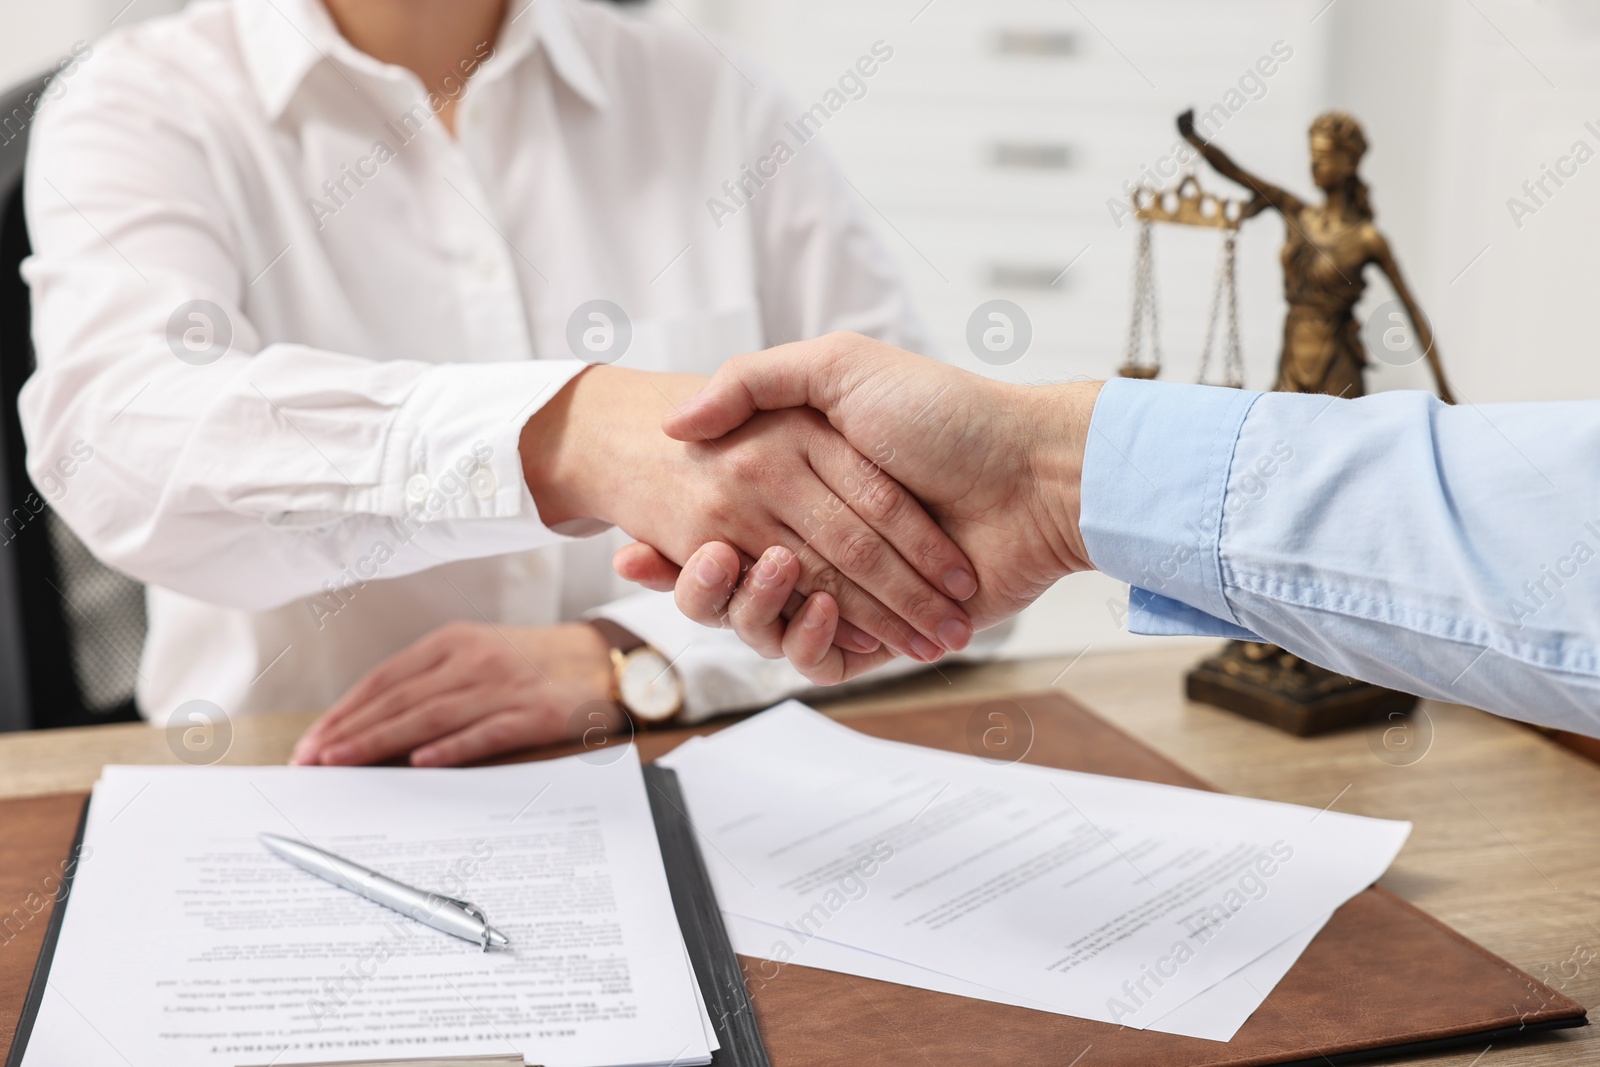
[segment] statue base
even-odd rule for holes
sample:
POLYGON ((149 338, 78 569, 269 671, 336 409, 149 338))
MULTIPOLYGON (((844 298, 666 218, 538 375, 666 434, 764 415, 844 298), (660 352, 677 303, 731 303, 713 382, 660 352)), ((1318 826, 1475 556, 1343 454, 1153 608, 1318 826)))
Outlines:
POLYGON ((1353 679, 1311 664, 1275 646, 1232 641, 1223 651, 1204 660, 1186 675, 1186 694, 1189 700, 1212 705, 1267 724, 1297 736, 1308 736, 1360 725, 1412 711, 1419 698, 1353 679))

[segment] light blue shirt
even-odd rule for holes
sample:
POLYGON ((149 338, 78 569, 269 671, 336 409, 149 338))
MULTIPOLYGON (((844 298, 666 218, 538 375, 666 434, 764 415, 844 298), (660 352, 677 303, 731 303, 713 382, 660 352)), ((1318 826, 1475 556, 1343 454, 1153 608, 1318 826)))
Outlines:
POLYGON ((1392 392, 1354 400, 1120 379, 1106 383, 1094 409, 1083 469, 1081 529, 1089 559, 1098 569, 1131 585, 1127 625, 1138 634, 1199 635, 1271 641, 1313 663, 1394 689, 1473 706, 1521 720, 1600 736, 1600 401, 1447 406, 1425 392, 1392 392))

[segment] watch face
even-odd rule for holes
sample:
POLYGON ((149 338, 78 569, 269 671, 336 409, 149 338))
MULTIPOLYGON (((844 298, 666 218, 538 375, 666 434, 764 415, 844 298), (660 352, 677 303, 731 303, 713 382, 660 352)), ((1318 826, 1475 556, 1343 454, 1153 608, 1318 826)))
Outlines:
POLYGON ((659 652, 649 648, 641 648, 627 655, 618 676, 618 681, 622 703, 636 717, 647 722, 659 722, 670 718, 677 713, 682 704, 681 683, 671 665, 659 652))

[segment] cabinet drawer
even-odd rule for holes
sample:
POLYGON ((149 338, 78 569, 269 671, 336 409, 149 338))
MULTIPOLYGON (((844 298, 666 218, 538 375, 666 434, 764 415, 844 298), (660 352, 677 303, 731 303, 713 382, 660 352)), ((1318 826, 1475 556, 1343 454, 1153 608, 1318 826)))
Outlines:
MULTIPOLYGON (((1111 218, 1107 200, 1125 200, 1124 183, 1140 181, 1143 173, 1171 182, 1180 171, 1173 150, 1179 143, 1171 114, 1150 109, 1134 117, 1093 114, 1082 108, 951 106, 906 103, 842 112, 831 120, 822 134, 857 187, 870 198, 930 210, 953 208, 1090 220, 1111 218)), ((1242 156, 1269 173, 1304 173, 1304 130, 1299 117, 1270 118, 1264 112, 1250 117, 1247 136, 1228 139, 1243 148, 1242 156)), ((1214 179, 1207 184, 1221 191, 1227 183, 1214 179)))
MULTIPOLYGON (((932 330, 939 353, 978 370, 983 366, 969 351, 966 338, 968 321, 981 304, 997 297, 1021 307, 1032 327, 1033 343, 1026 357, 995 372, 1014 380, 1058 379, 1073 374, 1110 374, 1124 357, 1131 311, 1131 271, 1137 231, 1132 226, 1084 225, 1048 220, 1034 222, 903 211, 894 216, 895 231, 885 235, 907 272, 916 305, 932 330)), ((1193 376, 1203 342, 1215 283, 1220 239, 1214 232, 1163 226, 1154 235, 1161 336, 1165 358, 1181 381, 1193 376)), ((1241 323, 1248 351, 1272 358, 1283 317, 1275 255, 1278 232, 1268 225, 1246 236, 1241 243, 1241 323)))
POLYGON ((1120 3, 1115 5, 1078 4, 1087 19, 1067 3, 983 3, 937 0, 912 22, 908 14, 922 5, 895 2, 878 5, 819 3, 783 12, 775 38, 782 42, 781 72, 797 91, 822 90, 876 40, 895 50, 876 77, 890 92, 924 98, 1002 102, 1029 100, 1078 100, 1121 106, 1214 98, 1232 83, 1218 81, 1218 71, 1244 73, 1281 38, 1277 17, 1263 18, 1261 8, 1243 4, 1120 3))

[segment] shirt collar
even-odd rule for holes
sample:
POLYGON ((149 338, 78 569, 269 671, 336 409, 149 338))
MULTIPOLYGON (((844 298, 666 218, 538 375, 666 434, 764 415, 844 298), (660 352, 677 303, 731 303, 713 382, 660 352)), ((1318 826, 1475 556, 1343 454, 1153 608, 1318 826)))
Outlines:
MULTIPOLYGON (((394 69, 360 52, 343 39, 321 0, 235 0, 234 11, 244 62, 268 117, 278 119, 308 74, 320 62, 338 63, 361 72, 384 76, 394 69)), ((484 65, 492 72, 511 68, 542 42, 554 70, 572 89, 597 109, 607 106, 610 97, 573 23, 567 0, 512 0, 492 59, 484 65)))
MULTIPOLYGON (((573 24, 571 6, 572 0, 512 0, 510 20, 502 32, 509 50, 517 32, 525 33, 528 39, 525 48, 531 49, 535 36, 542 42, 552 65, 560 77, 592 106, 598 109, 604 109, 609 101, 608 93, 590 55, 573 24), (536 26, 526 31, 516 31, 517 23, 527 21, 520 16, 533 8, 533 18, 538 20, 536 26)), ((508 54, 508 59, 518 58, 508 54)))

